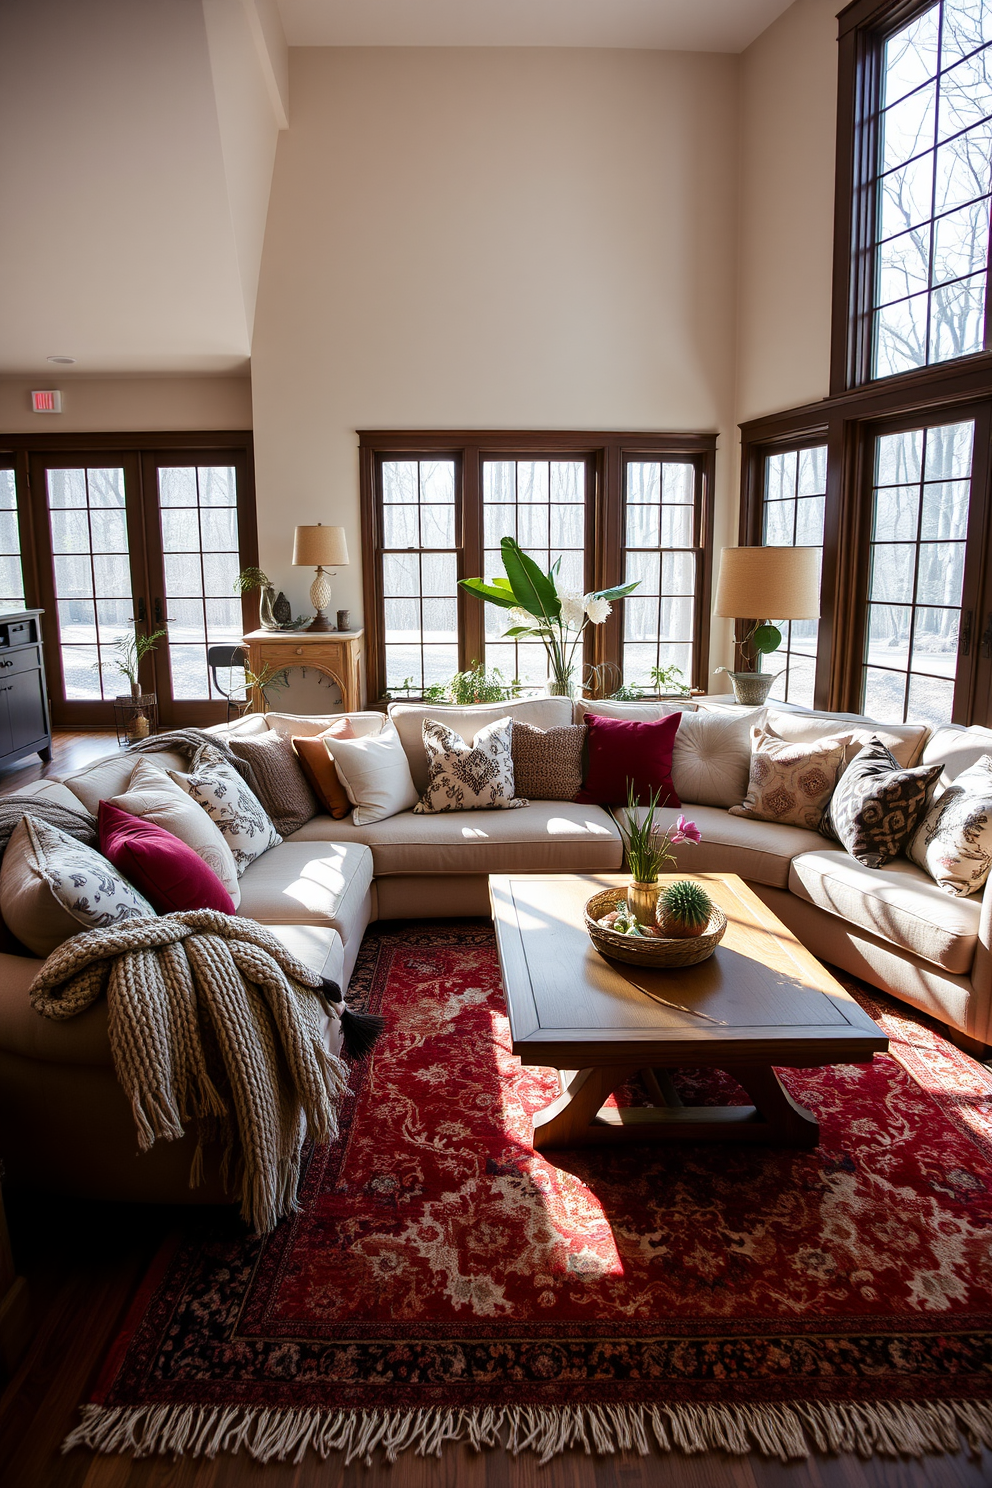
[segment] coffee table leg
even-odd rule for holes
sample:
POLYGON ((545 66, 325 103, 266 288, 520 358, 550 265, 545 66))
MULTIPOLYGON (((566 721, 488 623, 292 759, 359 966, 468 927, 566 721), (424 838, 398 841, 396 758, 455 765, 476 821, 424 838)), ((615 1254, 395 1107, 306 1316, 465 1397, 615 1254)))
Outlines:
POLYGON ((753 1106, 687 1107, 682 1104, 667 1069, 639 1070, 637 1066, 609 1066, 560 1073, 562 1095, 534 1118, 533 1144, 537 1151, 630 1141, 706 1140, 759 1142, 804 1149, 817 1146, 820 1130, 814 1116, 789 1095, 771 1066, 720 1066, 734 1077, 754 1102, 753 1106), (655 1106, 601 1110, 608 1097, 621 1085, 639 1072, 655 1106))

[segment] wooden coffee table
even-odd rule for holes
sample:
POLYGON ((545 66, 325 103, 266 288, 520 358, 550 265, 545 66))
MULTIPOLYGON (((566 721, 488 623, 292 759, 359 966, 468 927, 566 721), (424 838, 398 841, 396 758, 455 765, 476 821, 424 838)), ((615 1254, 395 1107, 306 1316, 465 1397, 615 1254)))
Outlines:
POLYGON ((884 1033, 737 875, 694 874, 729 917, 726 936, 711 958, 696 967, 652 971, 605 958, 591 944, 583 924, 583 905, 595 891, 613 886, 622 891, 628 880, 623 874, 490 876, 489 884, 514 1051, 523 1063, 559 1070, 561 1096, 534 1119, 533 1144, 540 1150, 649 1139, 760 1141, 804 1148, 819 1143, 818 1122, 782 1087, 774 1068, 865 1062, 889 1047, 884 1033), (684 1107, 668 1073, 679 1066, 711 1067, 729 1072, 752 1098, 753 1106, 684 1107), (639 1073, 655 1106, 603 1109, 611 1092, 639 1073))

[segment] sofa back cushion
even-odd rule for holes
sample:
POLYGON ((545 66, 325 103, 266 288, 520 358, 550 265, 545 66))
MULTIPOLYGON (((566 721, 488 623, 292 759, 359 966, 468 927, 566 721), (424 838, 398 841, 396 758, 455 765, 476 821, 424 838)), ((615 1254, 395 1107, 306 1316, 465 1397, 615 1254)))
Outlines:
POLYGON ((927 743, 923 752, 923 762, 928 764, 940 762, 943 766, 939 784, 946 786, 974 764, 984 755, 992 755, 992 729, 979 726, 946 725, 936 730, 927 743))
MULTIPOLYGON (((97 814, 100 800, 116 796, 128 790, 138 755, 128 752, 120 752, 100 758, 89 765, 64 777, 62 783, 70 788, 93 815, 97 814)), ((187 769, 188 763, 184 755, 171 751, 153 752, 153 763, 162 771, 187 769)))
POLYGON ((658 720, 675 712, 693 712, 696 705, 689 700, 619 701, 612 700, 576 699, 573 704, 574 720, 577 724, 584 723, 588 714, 617 719, 641 722, 658 720))
POLYGON ((298 715, 286 713, 268 712, 264 715, 266 727, 287 738, 302 737, 317 737, 334 725, 346 719, 350 722, 352 731, 350 737, 357 738, 379 733, 385 724, 385 715, 376 711, 361 711, 350 713, 336 713, 328 715, 298 715))
POLYGON ((908 768, 918 761, 929 734, 929 726, 919 723, 895 724, 879 723, 857 715, 844 714, 794 712, 768 707, 764 722, 766 728, 788 743, 813 744, 826 739, 847 739, 844 768, 873 737, 878 737, 901 767, 908 768))
POLYGON ((462 707, 393 702, 389 708, 389 718, 395 727, 409 762, 410 769, 418 794, 423 794, 428 784, 428 759, 423 740, 422 727, 425 719, 437 721, 458 734, 469 745, 473 744, 476 736, 487 725, 503 717, 508 717, 544 729, 570 724, 572 720, 572 700, 564 697, 544 697, 462 707))

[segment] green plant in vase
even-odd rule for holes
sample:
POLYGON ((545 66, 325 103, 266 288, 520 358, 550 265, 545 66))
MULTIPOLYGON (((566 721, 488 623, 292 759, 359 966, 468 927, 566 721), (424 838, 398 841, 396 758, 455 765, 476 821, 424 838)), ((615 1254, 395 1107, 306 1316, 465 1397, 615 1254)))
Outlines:
POLYGON ((676 861, 672 848, 681 843, 697 844, 702 838, 697 826, 680 814, 675 824, 666 830, 656 818, 661 796, 661 790, 652 793, 645 807, 639 807, 633 782, 629 782, 628 801, 622 818, 617 824, 624 844, 626 862, 632 878, 627 890, 627 914, 643 926, 655 928, 659 896, 658 876, 665 865, 676 861))
POLYGON ((503 537, 500 547, 506 575, 489 581, 479 578, 460 580, 460 586, 481 600, 509 611, 511 624, 503 633, 505 638, 516 640, 541 640, 548 655, 551 673, 548 689, 552 695, 571 696, 573 689, 577 662, 586 625, 603 623, 611 612, 611 602, 623 598, 636 588, 639 581, 582 595, 558 588, 560 559, 555 562, 547 573, 510 537, 503 537))

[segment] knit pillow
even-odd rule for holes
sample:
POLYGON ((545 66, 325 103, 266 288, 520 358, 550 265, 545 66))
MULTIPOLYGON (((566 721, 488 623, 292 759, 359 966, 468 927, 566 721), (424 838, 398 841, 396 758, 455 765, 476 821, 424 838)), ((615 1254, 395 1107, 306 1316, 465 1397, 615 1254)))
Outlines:
POLYGON ((46 957, 68 938, 84 930, 109 927, 131 918, 156 917, 152 905, 96 850, 56 828, 26 814, 13 832, 0 866, 0 911, 11 932, 36 955, 46 957))
POLYGON ((173 770, 168 771, 169 777, 209 814, 224 836, 231 850, 239 877, 252 861, 271 848, 280 844, 282 839, 256 796, 234 769, 222 761, 209 761, 190 773, 173 770))
POLYGON ((511 740, 513 720, 508 716, 490 723, 478 732, 471 747, 453 730, 436 720, 425 719, 422 726, 424 743, 429 763, 428 787, 413 809, 415 813, 422 814, 475 809, 511 809, 525 806, 529 803, 515 795, 511 740))
POLYGON ((133 769, 127 791, 110 798, 109 804, 133 816, 154 824, 170 833, 191 849, 218 878, 231 898, 235 910, 241 902, 238 872, 231 850, 224 835, 208 813, 159 766, 146 757, 139 757, 133 769))
POLYGON ((582 755, 588 729, 583 725, 568 725, 543 729, 514 720, 512 730, 511 750, 514 776, 514 790, 519 796, 531 799, 572 801, 582 784, 582 755))
POLYGON ((933 803, 906 848, 906 856, 929 874, 941 889, 954 896, 966 896, 976 893, 984 886, 992 866, 992 758, 984 755, 954 779, 952 783, 933 803))
POLYGON ((173 834, 153 822, 143 820, 104 801, 100 805, 98 816, 101 848, 108 861, 145 895, 157 911, 164 914, 185 910, 214 909, 233 915, 235 907, 232 898, 217 875, 194 851, 173 834))
POLYGON ((232 753, 249 765, 258 799, 269 815, 277 832, 284 837, 298 830, 318 812, 318 801, 294 752, 292 742, 277 732, 270 730, 260 734, 241 738, 233 736, 227 741, 232 753))
POLYGON ((771 821, 817 830, 831 798, 845 754, 846 739, 825 739, 816 745, 789 743, 757 725, 751 728, 752 750, 748 792, 743 803, 729 808, 730 814, 753 819, 771 821))
POLYGON ((933 791, 943 766, 941 762, 905 769, 900 768, 892 754, 877 736, 873 736, 850 764, 835 789, 824 825, 860 863, 869 868, 881 868, 902 852, 921 818, 926 814, 933 791))

